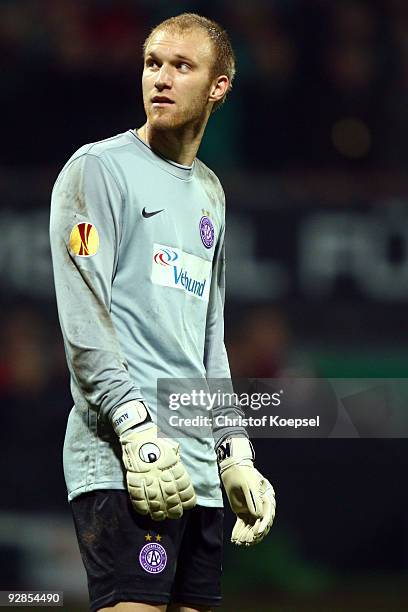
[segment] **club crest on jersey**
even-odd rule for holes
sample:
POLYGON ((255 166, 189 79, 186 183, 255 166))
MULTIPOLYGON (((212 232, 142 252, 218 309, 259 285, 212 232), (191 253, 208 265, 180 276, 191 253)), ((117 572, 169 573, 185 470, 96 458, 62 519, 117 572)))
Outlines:
POLYGON ((167 553, 163 546, 157 542, 149 542, 142 547, 139 556, 139 562, 142 568, 147 572, 151 574, 157 574, 162 572, 165 568, 167 564, 167 553))
POLYGON ((210 220, 208 216, 202 216, 199 223, 199 227, 200 235, 203 245, 208 249, 212 247, 214 242, 214 237, 215 233, 213 224, 211 220, 210 220))
POLYGON ((99 248, 99 235, 95 226, 92 223, 82 222, 75 225, 72 230, 70 235, 69 244, 70 251, 74 256, 87 257, 95 255, 99 248))

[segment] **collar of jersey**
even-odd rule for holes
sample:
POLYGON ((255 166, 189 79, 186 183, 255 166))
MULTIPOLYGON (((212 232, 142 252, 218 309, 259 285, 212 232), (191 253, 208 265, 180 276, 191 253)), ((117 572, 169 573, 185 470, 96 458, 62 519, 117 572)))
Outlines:
POLYGON ((183 180, 189 180, 193 177, 195 162, 194 160, 191 166, 182 165, 177 163, 162 156, 158 153, 153 151, 149 145, 138 136, 136 130, 130 129, 129 131, 138 147, 149 157, 152 162, 159 166, 165 171, 183 180))

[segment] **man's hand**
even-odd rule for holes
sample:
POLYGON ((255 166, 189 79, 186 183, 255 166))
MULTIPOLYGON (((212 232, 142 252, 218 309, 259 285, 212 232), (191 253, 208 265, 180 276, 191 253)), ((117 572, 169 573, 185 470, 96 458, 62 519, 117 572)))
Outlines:
POLYGON ((244 545, 249 546, 260 542, 268 533, 274 520, 276 504, 274 490, 271 484, 253 466, 254 453, 248 438, 231 438, 224 441, 217 450, 221 478, 232 509, 237 516, 237 520, 233 529, 231 541, 237 545, 244 545))
POLYGON ((114 414, 112 418, 113 425, 121 443, 122 449, 122 459, 127 472, 127 485, 131 501, 135 511, 141 514, 150 514, 151 518, 158 521, 168 518, 180 518, 184 510, 193 508, 196 504, 196 497, 191 480, 180 459, 179 444, 169 439, 157 437, 157 428, 152 422, 144 404, 138 401, 133 401, 120 407, 114 414))

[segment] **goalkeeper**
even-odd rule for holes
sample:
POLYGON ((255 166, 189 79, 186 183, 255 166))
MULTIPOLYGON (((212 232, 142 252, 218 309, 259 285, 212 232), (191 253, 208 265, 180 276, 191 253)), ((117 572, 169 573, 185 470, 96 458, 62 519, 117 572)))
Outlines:
MULTIPOLYGON (((216 176, 196 156, 210 114, 225 100, 235 73, 234 55, 226 32, 214 22, 194 14, 184 14, 160 23, 145 40, 142 85, 146 121, 143 126, 80 148, 66 163, 55 183, 52 196, 50 234, 58 310, 70 374, 74 406, 69 415, 64 446, 64 472, 82 558, 87 574, 91 610, 205 612, 220 604, 223 507, 220 476, 237 519, 231 541, 247 546, 259 542, 269 531, 276 508, 272 486, 254 467, 252 447, 243 428, 214 428, 214 438, 191 437, 180 439, 157 436, 156 390, 157 378, 231 378, 223 338, 223 305, 225 202, 223 190, 216 176)), ((214 412, 233 417, 241 413, 237 406, 219 406, 214 412)))

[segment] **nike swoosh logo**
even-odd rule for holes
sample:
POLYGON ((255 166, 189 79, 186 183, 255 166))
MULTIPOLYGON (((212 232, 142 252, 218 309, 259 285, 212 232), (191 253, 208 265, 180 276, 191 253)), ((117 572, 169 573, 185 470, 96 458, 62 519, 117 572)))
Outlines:
POLYGON ((142 211, 142 215, 144 218, 148 218, 153 216, 163 211, 164 209, 159 210, 150 212, 147 212, 145 206, 142 211))

